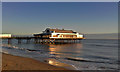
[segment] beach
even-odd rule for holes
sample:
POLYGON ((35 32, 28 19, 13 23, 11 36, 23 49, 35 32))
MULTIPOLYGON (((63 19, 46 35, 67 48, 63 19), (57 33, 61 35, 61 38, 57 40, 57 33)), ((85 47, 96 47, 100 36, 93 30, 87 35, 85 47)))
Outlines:
POLYGON ((8 54, 4 54, 3 52, 2 57, 2 70, 68 70, 66 69, 61 67, 57 67, 52 65, 50 65, 46 63, 41 62, 30 58, 21 57, 17 56, 10 55, 8 54))

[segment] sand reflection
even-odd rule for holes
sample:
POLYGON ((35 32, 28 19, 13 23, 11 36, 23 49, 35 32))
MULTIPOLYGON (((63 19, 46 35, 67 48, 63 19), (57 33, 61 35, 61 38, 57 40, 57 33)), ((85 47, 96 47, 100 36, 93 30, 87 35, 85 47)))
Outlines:
POLYGON ((63 67, 73 69, 75 68, 70 65, 63 63, 60 62, 54 59, 47 59, 47 62, 51 65, 58 66, 59 67, 63 67))

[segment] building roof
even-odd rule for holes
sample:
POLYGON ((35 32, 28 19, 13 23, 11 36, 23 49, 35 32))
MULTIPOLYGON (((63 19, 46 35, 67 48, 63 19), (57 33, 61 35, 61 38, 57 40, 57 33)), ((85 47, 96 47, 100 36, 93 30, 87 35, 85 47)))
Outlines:
POLYGON ((39 34, 34 34, 34 36, 43 35, 51 35, 48 33, 43 33, 39 34))
POLYGON ((57 33, 73 33, 73 31, 72 30, 68 30, 60 29, 50 29, 50 31, 55 31, 57 33))
MULTIPOLYGON (((55 33, 77 33, 71 30, 58 29, 52 29, 48 28, 45 30, 49 30, 54 32, 55 30, 55 33)), ((43 35, 51 35, 51 33, 47 32, 49 33, 43 33, 45 32, 42 33, 34 34, 34 36, 43 35)))

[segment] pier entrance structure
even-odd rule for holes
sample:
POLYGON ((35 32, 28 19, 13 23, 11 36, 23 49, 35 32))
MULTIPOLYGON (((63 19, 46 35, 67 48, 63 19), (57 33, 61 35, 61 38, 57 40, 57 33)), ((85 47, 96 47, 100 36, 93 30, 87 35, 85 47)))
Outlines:
POLYGON ((44 31, 43 32, 43 33, 34 34, 34 37, 41 37, 42 38, 47 37, 52 40, 56 39, 60 39, 58 40, 62 39, 60 40, 69 39, 83 39, 84 38, 83 34, 75 32, 72 30, 56 29, 52 29, 48 28, 44 31))

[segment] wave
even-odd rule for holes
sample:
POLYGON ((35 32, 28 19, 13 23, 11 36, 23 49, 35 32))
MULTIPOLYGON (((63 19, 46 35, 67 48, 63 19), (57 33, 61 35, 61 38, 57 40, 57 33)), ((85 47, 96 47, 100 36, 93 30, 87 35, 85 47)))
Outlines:
POLYGON ((21 48, 16 46, 8 45, 2 45, 2 48, 13 49, 25 50, 25 48, 21 48))
POLYGON ((64 59, 75 61, 83 62, 87 62, 100 63, 104 63, 115 64, 119 64, 119 62, 118 61, 112 62, 107 62, 103 61, 105 62, 101 61, 96 61, 88 59, 78 58, 74 58, 68 57, 64 59))
POLYGON ((95 56, 91 55, 93 56, 88 55, 88 57, 100 59, 112 60, 115 60, 107 57, 105 57, 101 56, 103 57, 99 56, 95 56))
POLYGON ((28 49, 25 50, 32 51, 40 51, 40 50, 28 49))
POLYGON ((102 47, 100 46, 107 47, 118 47, 118 45, 107 45, 95 44, 90 44, 90 46, 97 46, 102 47))

